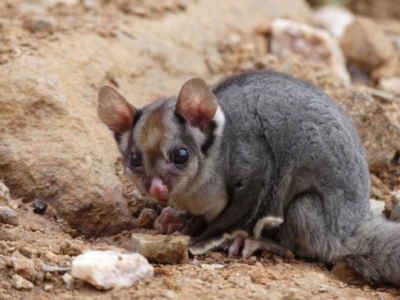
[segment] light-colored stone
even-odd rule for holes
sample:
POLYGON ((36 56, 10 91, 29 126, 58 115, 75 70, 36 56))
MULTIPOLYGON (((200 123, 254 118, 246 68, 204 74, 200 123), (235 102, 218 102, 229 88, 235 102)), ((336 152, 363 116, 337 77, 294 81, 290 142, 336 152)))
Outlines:
POLYGON ((41 258, 45 261, 43 262, 48 263, 50 262, 58 264, 60 261, 60 255, 57 255, 51 251, 45 251, 41 253, 41 258))
POLYGON ((188 246, 190 238, 187 236, 176 236, 154 235, 134 233, 132 236, 132 251, 138 253, 142 255, 151 261, 162 263, 179 263, 184 262, 188 260, 188 246))
POLYGON ((9 206, 9 203, 11 199, 8 187, 2 182, 0 180, 0 206, 9 206))
POLYGON ((201 266, 200 264, 201 268, 206 269, 221 269, 225 267, 224 265, 218 264, 201 264, 201 266))
POLYGON ((143 256, 137 253, 129 254, 123 254, 112 251, 90 251, 78 256, 73 261, 71 273, 72 277, 80 279, 89 283, 100 289, 107 289, 131 286, 140 280, 144 280, 152 278, 154 272, 153 268, 143 256))
POLYGON ((348 61, 353 63, 361 69, 368 71, 381 65, 392 58, 395 54, 394 46, 386 36, 382 30, 374 20, 364 17, 357 16, 352 23, 347 26, 340 40, 340 45, 345 56, 348 61))
POLYGON ((54 285, 52 284, 47 283, 45 284, 44 285, 43 289, 48 292, 51 292, 53 289, 54 285))
POLYGON ((60 248, 61 253, 67 255, 72 256, 76 256, 82 253, 83 251, 83 242, 82 242, 78 240, 66 240, 61 243, 60 248))
POLYGON ((326 5, 313 11, 312 20, 313 24, 319 27, 326 29, 330 34, 336 38, 340 38, 342 35, 345 29, 349 24, 353 22, 354 16, 350 11, 343 7, 330 5, 326 5))
POLYGON ((50 265, 52 266, 56 265, 59 267, 63 267, 63 268, 67 267, 71 267, 71 257, 68 255, 57 255, 50 251, 46 251, 41 254, 41 259, 43 259, 45 263, 50 265))
POLYGON ((29 3, 20 3, 18 6, 18 11, 22 13, 27 13, 37 15, 47 15, 47 12, 46 7, 41 6, 43 5, 40 5, 29 3))
POLYGON ((379 81, 379 86, 380 88, 389 92, 391 92, 396 93, 400 95, 400 77, 394 77, 390 78, 381 78, 379 81))
POLYGON ((73 290, 74 288, 74 279, 69 273, 65 273, 62 277, 63 280, 65 284, 67 289, 69 290, 73 290))
POLYGON ((15 274, 12 276, 11 285, 17 289, 32 289, 34 285, 33 284, 33 283, 29 281, 17 274, 15 274))
POLYGON ((0 271, 2 270, 6 270, 7 268, 11 268, 12 266, 12 262, 9 257, 5 256, 0 254, 0 271))
POLYGON ((17 239, 17 233, 15 229, 13 228, 0 228, 0 240, 9 241, 16 241, 17 239))
POLYGON ((53 279, 53 275, 49 272, 46 272, 44 276, 44 277, 47 281, 51 281, 53 279))
POLYGON ((385 202, 376 200, 370 199, 370 203, 372 212, 376 215, 382 215, 385 209, 385 202))
POLYGON ((40 256, 40 252, 36 249, 28 246, 25 246, 20 249, 20 252, 25 256, 32 259, 38 258, 40 256))
POLYGON ((400 75, 400 57, 394 56, 393 56, 382 64, 375 68, 370 72, 370 79, 374 80, 375 81, 380 81, 380 79, 394 77, 392 76, 400 75))
POLYGON ((36 272, 34 261, 31 259, 26 258, 17 251, 15 251, 12 256, 13 266, 15 273, 16 273, 21 276, 30 281, 34 281, 36 277, 37 271, 36 272))
POLYGON ((381 199, 383 198, 383 194, 381 190, 374 186, 371 186, 371 190, 370 197, 374 199, 381 199))
POLYGON ((271 45, 271 51, 281 57, 285 57, 291 54, 297 54, 302 56, 305 60, 324 63, 340 78, 345 86, 350 86, 350 77, 347 71, 344 58, 340 48, 335 39, 329 35, 327 31, 320 29, 314 28, 305 24, 283 19, 277 19, 270 23, 272 36, 271 45))
POLYGON ((144 208, 141 212, 138 218, 137 222, 137 226, 140 228, 147 228, 152 229, 153 227, 154 222, 157 217, 157 213, 152 209, 146 208, 144 208))
POLYGON ((100 9, 99 4, 96 0, 83 0, 83 4, 84 4, 86 8, 91 9, 96 11, 100 9))
POLYGON ((0 206, 0 223, 8 224, 12 225, 17 226, 19 222, 18 221, 18 213, 15 212, 10 208, 6 206, 0 206))
POLYGON ((69 6, 75 5, 79 3, 79 0, 41 0, 41 2, 45 7, 49 7, 54 6, 58 4, 61 4, 69 6))
POLYGON ((43 282, 45 274, 43 272, 39 271, 39 273, 38 271, 35 278, 35 282, 39 283, 43 282))

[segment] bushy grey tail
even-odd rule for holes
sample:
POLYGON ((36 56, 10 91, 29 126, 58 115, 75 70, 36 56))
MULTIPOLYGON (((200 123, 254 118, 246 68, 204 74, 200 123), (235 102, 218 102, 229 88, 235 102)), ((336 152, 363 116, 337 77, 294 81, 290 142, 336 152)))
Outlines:
POLYGON ((400 286, 400 224, 386 220, 381 216, 375 216, 363 223, 345 243, 344 254, 341 258, 351 267, 355 269, 365 280, 371 283, 381 283, 388 282, 400 286))

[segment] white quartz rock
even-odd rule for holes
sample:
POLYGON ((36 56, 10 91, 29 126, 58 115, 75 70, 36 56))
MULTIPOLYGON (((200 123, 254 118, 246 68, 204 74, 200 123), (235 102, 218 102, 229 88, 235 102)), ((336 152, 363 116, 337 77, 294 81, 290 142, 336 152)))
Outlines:
POLYGON ((325 30, 316 28, 300 23, 284 19, 276 19, 271 22, 271 31, 272 35, 271 44, 271 52, 281 57, 287 56, 291 54, 296 54, 301 56, 308 61, 321 62, 327 65, 342 81, 345 86, 350 86, 350 76, 347 70, 344 57, 341 49, 337 41, 325 30))
POLYGON ((136 253, 130 254, 123 254, 112 251, 90 251, 76 257, 72 264, 72 268, 71 273, 72 277, 80 279, 89 283, 100 289, 107 289, 132 286, 135 283, 140 280, 144 280, 152 277, 154 272, 153 266, 141 255, 136 253))
POLYGON ((353 22, 355 17, 350 11, 343 7, 330 5, 326 5, 314 11, 312 17, 313 24, 317 26, 321 27, 325 29, 332 34, 335 38, 339 38, 343 35, 344 31, 349 24, 353 22))

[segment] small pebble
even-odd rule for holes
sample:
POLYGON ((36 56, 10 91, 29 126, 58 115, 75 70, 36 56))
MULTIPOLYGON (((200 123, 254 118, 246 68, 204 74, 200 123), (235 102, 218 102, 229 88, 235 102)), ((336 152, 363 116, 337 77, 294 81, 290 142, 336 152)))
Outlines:
POLYGON ((194 258, 192 262, 192 264, 196 266, 197 267, 202 268, 202 267, 199 261, 195 258, 194 258))
POLYGON ((174 291, 170 290, 168 290, 165 292, 165 296, 170 299, 176 298, 174 297, 176 296, 174 291))
POLYGON ((25 279, 19 275, 15 274, 12 276, 11 285, 17 289, 32 289, 33 287, 33 283, 25 279))
POLYGON ((45 274, 45 278, 47 281, 51 281, 52 279, 52 274, 50 272, 46 272, 45 274))
POLYGON ((0 240, 7 241, 16 241, 17 239, 17 235, 15 230, 7 228, 0 228, 0 240))
POLYGON ((7 270, 5 269, 9 268, 13 266, 13 264, 10 258, 6 256, 0 254, 0 270, 7 270))
POLYGON ((77 240, 64 240, 60 245, 60 252, 63 254, 71 256, 76 256, 82 253, 83 249, 83 244, 81 241, 77 240))
POLYGON ((379 81, 379 87, 386 91, 400 94, 400 77, 393 77, 391 78, 381 78, 379 81))
POLYGON ((21 253, 25 256, 34 259, 34 258, 38 258, 40 255, 39 251, 36 249, 26 246, 20 249, 21 253))
POLYGON ((47 203, 44 202, 39 200, 35 200, 32 204, 33 209, 34 208, 33 212, 36 214, 44 214, 46 211, 48 206, 47 203))
POLYGON ((53 32, 53 28, 51 24, 51 23, 48 22, 43 20, 39 20, 32 24, 31 28, 30 26, 30 30, 32 33, 41 32, 51 33, 53 32))
POLYGON ((152 229, 153 227, 154 222, 157 217, 157 213, 152 209, 146 208, 144 208, 141 212, 137 220, 137 226, 140 228, 145 228, 152 229))
POLYGON ((224 265, 218 264, 201 264, 201 267, 204 269, 219 269, 224 268, 224 265))
POLYGON ((62 277, 63 280, 68 290, 73 290, 74 284, 74 279, 69 273, 65 273, 62 277))
POLYGON ((26 258, 17 251, 15 251, 12 256, 13 264, 13 268, 16 274, 20 275, 26 279, 30 281, 34 281, 36 277, 37 273, 35 266, 34 260, 26 258))
POLYGON ((8 207, 4 206, 0 206, 0 223, 9 224, 15 226, 17 226, 19 222, 18 219, 18 214, 8 207))
POLYGON ((142 255, 151 261, 162 263, 179 263, 184 262, 188 260, 188 246, 190 237, 186 236, 174 236, 156 235, 142 234, 136 233, 132 235, 132 251, 138 253, 142 255))
POLYGON ((43 272, 39 271, 40 272, 37 272, 36 276, 35 281, 41 283, 39 282, 43 282, 45 274, 43 272))
POLYGON ((123 254, 112 251, 89 251, 76 257, 72 264, 72 268, 71 273, 72 277, 80 279, 89 283, 100 289, 107 289, 125 287, 130 287, 138 281, 148 279, 153 277, 154 270, 152 265, 141 255, 136 253, 130 254, 123 254))
POLYGON ((85 235, 81 235, 83 236, 76 237, 75 240, 84 241, 86 241, 86 239, 85 235))
POLYGON ((45 284, 44 286, 44 290, 48 292, 52 291, 53 289, 53 284, 45 284))
POLYGON ((0 206, 8 206, 10 203, 11 199, 8 187, 2 182, 0 180, 0 206))
MULTIPOLYGON (((3 280, 1 281, 0 282, 0 291, 1 289, 6 290, 11 289, 12 287, 11 283, 7 281, 3 280)), ((0 296, 0 298, 1 300, 2 298, 0 296)), ((1 293, 0 295, 1 296, 1 293)))

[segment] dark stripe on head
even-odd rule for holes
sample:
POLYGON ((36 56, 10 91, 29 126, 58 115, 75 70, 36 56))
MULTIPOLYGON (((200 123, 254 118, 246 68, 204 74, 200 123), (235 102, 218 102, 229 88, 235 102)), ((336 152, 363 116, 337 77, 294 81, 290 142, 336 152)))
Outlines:
POLYGON ((143 113, 142 109, 137 109, 135 113, 135 116, 132 123, 132 129, 135 126, 142 115, 143 113))
POLYGON ((202 153, 205 155, 209 154, 208 153, 208 151, 213 144, 215 140, 215 137, 214 132, 217 126, 214 120, 212 120, 207 126, 207 128, 205 134, 206 138, 204 143, 202 144, 201 149, 202 153))
POLYGON ((137 141, 140 145, 142 149, 147 155, 150 161, 162 156, 162 147, 166 140, 166 135, 167 129, 164 123, 164 116, 167 111, 166 107, 167 102, 163 101, 165 102, 160 102, 160 105, 151 110, 144 121, 143 125, 138 129, 137 136, 137 141))
POLYGON ((118 145, 121 143, 121 139, 122 133, 116 132, 114 132, 114 137, 118 145))
POLYGON ((186 119, 178 113, 175 111, 174 110, 174 114, 180 124, 183 125, 187 123, 186 119))

